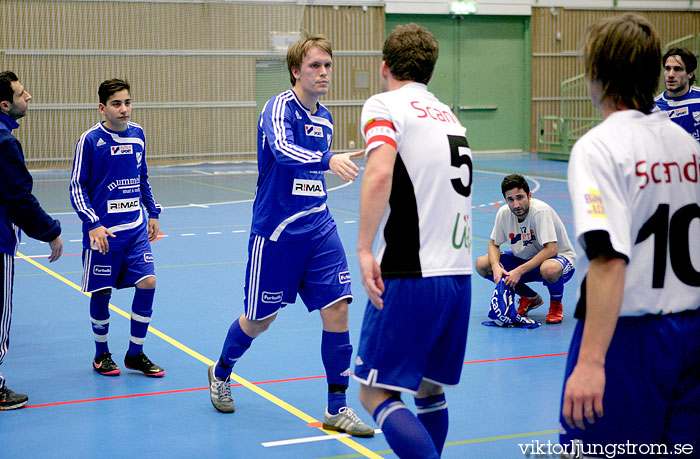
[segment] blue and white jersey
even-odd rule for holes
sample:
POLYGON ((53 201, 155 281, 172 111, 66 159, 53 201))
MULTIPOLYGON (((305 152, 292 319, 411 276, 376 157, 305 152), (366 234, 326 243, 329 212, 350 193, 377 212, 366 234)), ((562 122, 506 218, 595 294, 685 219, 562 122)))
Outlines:
POLYGON ((326 204, 326 187, 324 171, 328 170, 331 156, 330 148, 333 140, 333 123, 331 113, 320 103, 314 115, 302 104, 292 89, 288 90, 268 100, 258 120, 258 168, 259 172, 253 209, 252 232, 275 241, 290 241, 310 238, 318 229, 334 223, 326 204))
POLYGON ((145 158, 145 139, 142 127, 135 123, 129 122, 125 131, 121 132, 111 131, 100 122, 82 134, 76 146, 70 185, 70 198, 73 206, 83 223, 83 248, 89 248, 89 231, 101 225, 110 230, 117 237, 108 239, 111 248, 122 248, 130 244, 138 233, 147 231, 147 222, 143 215, 142 206, 146 208, 149 218, 158 218, 162 207, 154 201, 149 183, 145 158))
POLYGON ((693 136, 696 141, 700 142, 700 88, 695 86, 690 86, 689 91, 682 96, 674 98, 667 95, 665 91, 654 99, 656 105, 652 111, 664 111, 668 113, 670 119, 682 127, 693 136))

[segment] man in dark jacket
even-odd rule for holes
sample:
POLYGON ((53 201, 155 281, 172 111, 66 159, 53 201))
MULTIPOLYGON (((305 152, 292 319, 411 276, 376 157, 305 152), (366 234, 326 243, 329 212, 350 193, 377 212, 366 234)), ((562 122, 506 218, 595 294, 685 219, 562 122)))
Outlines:
MULTIPOLYGON (((32 194, 33 181, 24 161, 24 156, 20 142, 11 133, 19 126, 17 120, 25 116, 31 96, 24 88, 14 73, 7 71, 0 73, 0 269, 2 280, 0 291, 0 365, 3 360, 9 344, 9 335, 12 307, 12 293, 14 269, 14 256, 20 241, 20 229, 33 238, 49 243, 51 250, 49 261, 54 262, 62 255, 63 243, 60 237, 61 229, 59 221, 52 218, 42 209, 38 201, 32 194)), ((28 400, 27 395, 15 393, 6 386, 4 377, 0 373, 0 411, 24 407, 28 400)))

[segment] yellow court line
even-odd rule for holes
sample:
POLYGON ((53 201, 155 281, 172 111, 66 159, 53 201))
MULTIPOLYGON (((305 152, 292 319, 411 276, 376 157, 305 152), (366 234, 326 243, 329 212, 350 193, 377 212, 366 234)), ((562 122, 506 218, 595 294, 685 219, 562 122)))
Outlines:
MULTIPOLYGON (((308 424, 320 422, 314 418, 232 372, 231 378, 244 387, 252 391, 290 413, 301 419, 308 424)), ((152 333, 170 344, 209 366, 215 363, 206 357, 149 325, 148 330, 152 333)), ((76 284, 43 265, 17 251, 17 256, 90 298, 90 293, 82 292, 81 288, 76 284)), ((381 459, 381 456, 356 442, 348 438, 338 438, 336 439, 366 457, 374 459, 381 459)), ((125 318, 130 319, 131 315, 110 303, 109 308, 125 318)), ((338 432, 328 431, 319 427, 318 429, 329 435, 334 435, 338 432)))

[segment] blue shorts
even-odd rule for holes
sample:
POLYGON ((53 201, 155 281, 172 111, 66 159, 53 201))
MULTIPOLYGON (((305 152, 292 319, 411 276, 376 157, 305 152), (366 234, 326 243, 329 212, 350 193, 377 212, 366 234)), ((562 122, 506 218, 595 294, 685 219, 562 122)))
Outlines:
MULTIPOLYGON (((506 271, 510 271, 530 260, 520 258, 515 256, 512 251, 501 251, 500 262, 506 271)), ((549 259, 559 262, 562 266, 562 274, 559 280, 562 284, 566 283, 573 277, 575 270, 574 266, 570 263, 568 259, 560 255, 549 259)), ((541 276, 539 268, 530 271, 522 275, 520 281, 521 283, 536 282, 541 282, 547 284, 541 276)))
POLYGON ((471 275, 418 278, 395 278, 385 279, 384 306, 382 310, 377 310, 369 301, 365 311, 355 368, 354 378, 363 384, 392 391, 401 391, 415 394, 423 380, 441 385, 456 385, 459 381, 464 361, 471 301, 471 275))
POLYGON ((296 301, 298 293, 309 312, 330 306, 341 300, 352 301, 350 275, 344 250, 336 229, 334 225, 330 231, 307 240, 288 242, 271 241, 261 236, 251 233, 248 250, 249 254, 244 291, 245 316, 250 320, 262 320, 275 314, 283 307, 296 301))
MULTIPOLYGON (((635 444, 666 444, 670 452, 662 457, 674 456, 673 445, 694 444, 694 458, 700 453, 700 309, 667 315, 648 315, 637 317, 620 317, 606 357, 605 370, 606 381, 603 402, 603 417, 597 418, 595 424, 588 424, 584 417, 585 430, 569 428, 560 415, 560 422, 564 429, 560 437, 560 444, 569 444, 576 439, 582 440, 584 445, 595 444, 605 445, 630 443, 635 444)), ((577 363, 585 320, 580 320, 575 329, 568 357, 564 385, 577 363)), ((633 454, 627 455, 619 454, 614 457, 640 457, 633 454)))
POLYGON ((96 249, 83 249, 82 257, 83 261, 83 276, 81 288, 82 292, 93 292, 108 288, 115 288, 120 289, 134 286, 143 279, 155 276, 154 263, 150 243, 146 232, 132 244, 122 249, 110 249, 106 254, 102 254, 96 249))

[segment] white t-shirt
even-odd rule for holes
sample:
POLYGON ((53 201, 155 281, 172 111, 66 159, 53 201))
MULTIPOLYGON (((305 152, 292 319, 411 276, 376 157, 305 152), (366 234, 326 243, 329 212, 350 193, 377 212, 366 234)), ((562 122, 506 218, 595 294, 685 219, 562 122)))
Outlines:
POLYGON ((498 247, 506 242, 510 243, 513 254, 517 257, 528 260, 532 258, 544 248, 544 244, 556 241, 558 255, 565 257, 573 266, 576 261, 576 254, 563 223, 552 207, 540 200, 532 197, 528 214, 523 222, 519 222, 517 218, 512 212, 507 204, 499 208, 491 235, 491 238, 498 247))
MULTIPOLYGON (((700 145, 683 129, 668 119, 664 112, 645 115, 632 109, 614 113, 582 137, 574 146, 568 167, 568 182, 574 210, 576 242, 583 252, 583 235, 589 231, 602 230, 608 232, 614 250, 628 257, 621 316, 678 312, 700 308, 700 145)), ((589 260, 583 255, 577 265, 579 286, 588 270, 589 260)))
POLYGON ((399 89, 374 95, 364 105, 361 118, 368 156, 374 148, 386 143, 396 146, 397 153, 389 205, 384 215, 378 232, 379 242, 375 256, 380 264, 383 277, 425 277, 472 274, 472 220, 471 216, 472 168, 471 152, 465 137, 465 130, 451 110, 428 91, 425 84, 409 83, 399 89))

